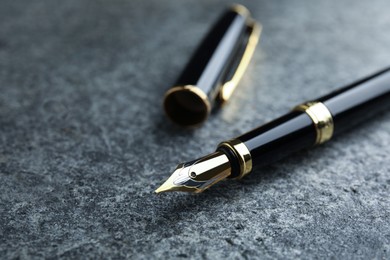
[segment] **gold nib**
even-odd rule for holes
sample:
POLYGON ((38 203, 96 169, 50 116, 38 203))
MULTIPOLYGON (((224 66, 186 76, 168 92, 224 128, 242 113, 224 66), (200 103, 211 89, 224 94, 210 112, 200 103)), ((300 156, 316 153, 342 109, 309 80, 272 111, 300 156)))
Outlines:
POLYGON ((197 160, 186 163, 179 164, 168 180, 155 191, 156 193, 172 191, 179 191, 199 193, 218 182, 228 177, 231 173, 230 163, 227 157, 224 153, 218 151, 214 153, 206 156, 197 160))

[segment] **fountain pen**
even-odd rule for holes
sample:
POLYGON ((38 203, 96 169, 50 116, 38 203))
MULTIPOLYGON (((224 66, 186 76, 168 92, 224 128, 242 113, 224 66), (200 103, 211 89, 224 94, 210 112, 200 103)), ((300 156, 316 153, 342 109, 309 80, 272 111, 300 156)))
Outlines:
POLYGON ((220 143, 215 152, 196 160, 185 163, 179 164, 168 180, 156 190, 156 193, 171 191, 180 191, 197 193, 201 192, 220 181, 226 179, 242 178, 248 174, 255 168, 272 163, 297 151, 327 142, 333 137, 348 129, 353 128, 380 112, 390 109, 390 67, 377 73, 353 83, 327 95, 309 102, 304 103, 295 107, 288 113, 266 124, 233 139, 220 143))

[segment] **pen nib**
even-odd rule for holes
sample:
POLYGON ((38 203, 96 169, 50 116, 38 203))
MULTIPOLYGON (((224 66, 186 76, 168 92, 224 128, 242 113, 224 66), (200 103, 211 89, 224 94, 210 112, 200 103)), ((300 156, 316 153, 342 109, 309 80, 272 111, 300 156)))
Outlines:
POLYGON ((155 192, 158 193, 172 191, 178 191, 198 193, 203 191, 214 184, 227 177, 231 174, 230 162, 224 153, 218 151, 197 160, 185 163, 179 164, 173 173, 155 192))
POLYGON ((192 179, 186 176, 185 175, 183 169, 184 164, 180 164, 176 169, 172 175, 157 189, 154 191, 157 193, 173 191, 179 191, 198 192, 196 187, 194 187, 182 185, 191 180, 192 179))

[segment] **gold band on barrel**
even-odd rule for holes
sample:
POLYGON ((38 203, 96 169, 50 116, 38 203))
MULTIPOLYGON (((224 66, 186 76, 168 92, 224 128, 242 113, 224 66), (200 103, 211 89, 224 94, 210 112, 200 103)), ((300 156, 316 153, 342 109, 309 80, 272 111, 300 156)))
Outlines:
POLYGON ((218 145, 218 147, 225 147, 232 151, 239 160, 240 168, 240 172, 237 178, 241 178, 251 172, 252 168, 252 158, 250 152, 244 143, 237 139, 231 139, 233 140, 225 141, 218 145))
POLYGON ((332 115, 328 109, 324 104, 320 102, 315 101, 313 102, 308 102, 297 106, 292 110, 305 112, 312 120, 314 124, 316 131, 317 136, 315 144, 321 144, 327 141, 332 137, 334 130, 334 124, 332 115))

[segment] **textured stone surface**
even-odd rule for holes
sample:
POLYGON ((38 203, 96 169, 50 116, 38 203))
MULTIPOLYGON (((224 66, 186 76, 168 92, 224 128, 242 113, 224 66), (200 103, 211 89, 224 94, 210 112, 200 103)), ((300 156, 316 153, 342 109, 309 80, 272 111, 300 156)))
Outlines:
POLYGON ((390 65, 390 5, 388 1, 244 1, 255 17, 263 23, 264 27, 261 43, 237 93, 224 109, 211 117, 203 127, 192 131, 176 128, 167 121, 161 108, 162 96, 178 74, 199 41, 228 1, 158 1, 124 0, 102 1, 70 0, 23 1, 1 0, 0 9, 0 258, 80 257, 185 258, 312 258, 390 258, 390 113, 383 113, 367 124, 336 138, 326 145, 298 153, 276 164, 263 169, 240 181, 225 182, 200 195, 180 194, 155 195, 153 191, 171 172, 177 163, 194 158, 214 150, 217 143, 281 115, 300 102, 317 97, 363 76, 390 65))

